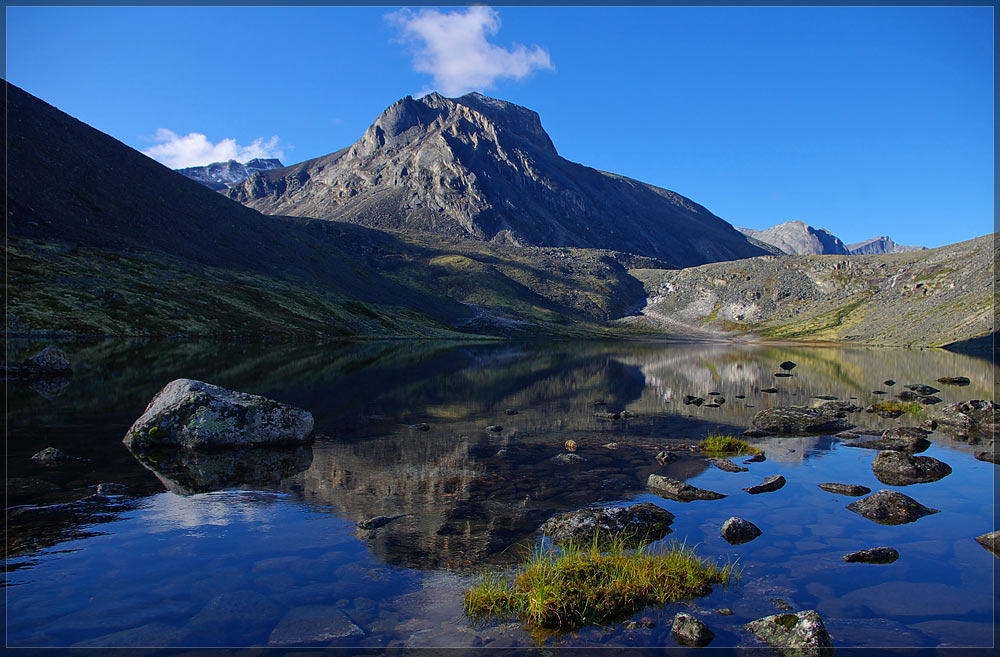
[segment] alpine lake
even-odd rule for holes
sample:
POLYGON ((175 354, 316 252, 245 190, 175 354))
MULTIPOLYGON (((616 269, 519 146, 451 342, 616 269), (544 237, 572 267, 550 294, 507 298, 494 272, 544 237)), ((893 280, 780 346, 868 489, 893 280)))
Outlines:
MULTIPOLYGON (((951 465, 952 474, 932 483, 888 487, 872 474, 875 450, 846 447, 849 440, 830 435, 746 438, 767 456, 737 473, 713 467, 695 447, 710 434, 742 435, 756 412, 774 406, 815 406, 818 395, 866 405, 895 398, 906 384, 932 384, 942 403, 993 398, 996 368, 990 361, 941 350, 687 342, 370 342, 321 345, 117 340, 62 343, 76 373, 56 382, 7 384, 7 648, 300 646, 311 648, 520 648, 529 653, 555 647, 676 647, 670 624, 678 610, 693 614, 716 634, 710 647, 740 651, 761 645, 742 625, 783 610, 817 610, 838 648, 992 647, 997 559, 973 539, 996 528, 995 465, 973 458, 987 447, 932 432, 926 455, 951 465), (641 611, 612 623, 560 632, 532 628, 512 618, 470 620, 463 611, 463 595, 484 572, 509 570, 540 542, 539 525, 556 514, 592 506, 622 505, 651 501, 677 516, 662 544, 684 543, 713 564, 737 563, 740 577, 702 597, 641 611), (173 453, 140 460, 121 441, 157 390, 182 376, 264 396, 308 410, 315 416, 316 441, 308 447, 173 453), (940 512, 903 525, 882 526, 844 508, 856 499, 818 488, 825 481, 899 491, 940 512), (727 495, 724 499, 684 503, 658 496, 646 486, 649 474, 660 474, 727 495), (720 527, 731 515, 749 519, 764 533, 735 547, 721 538, 720 527), (895 547, 900 557, 889 564, 846 563, 844 554, 877 546, 895 547), (752 496, 741 490, 779 473, 788 483, 777 491, 752 496), (30 458, 45 447, 56 447, 72 458, 47 465, 30 458), (718 406, 684 405, 683 396, 725 397, 718 406), (582 461, 556 460, 571 439, 582 461), (357 525, 378 515, 393 520, 372 530, 357 525), (680 457, 661 467, 655 456, 668 447, 680 457), (935 383, 944 376, 967 376, 964 387, 935 383), (789 376, 775 377, 784 361, 796 363, 789 376)), ((847 421, 870 430, 919 425, 933 406, 892 419, 861 411, 847 414, 847 421)), ((48 343, 11 341, 7 356, 17 361, 48 343)))

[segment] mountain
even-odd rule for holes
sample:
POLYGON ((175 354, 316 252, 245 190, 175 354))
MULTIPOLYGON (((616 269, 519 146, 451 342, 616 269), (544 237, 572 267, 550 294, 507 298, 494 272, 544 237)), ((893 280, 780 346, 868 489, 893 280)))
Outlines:
POLYGON ((225 162, 217 162, 202 166, 182 168, 175 171, 204 185, 215 191, 226 189, 234 184, 241 182, 257 172, 280 168, 284 166, 279 160, 274 158, 270 159, 254 158, 245 163, 240 163, 235 160, 229 160, 225 162))
POLYGON ((925 250, 926 247, 905 246, 897 244, 887 236, 880 236, 878 237, 847 245, 847 247, 851 254, 860 255, 867 255, 893 253, 901 253, 925 250))
POLYGON ((825 229, 816 229, 801 221, 790 221, 762 230, 756 230, 744 228, 736 229, 745 235, 770 245, 787 254, 810 255, 817 255, 828 254, 845 255, 849 253, 848 247, 838 238, 825 229))
POLYGON ((665 260, 675 267, 763 255, 765 251, 753 245, 730 225, 696 203, 673 192, 621 176, 589 168, 560 157, 534 111, 476 93, 449 99, 434 92, 416 100, 408 96, 388 107, 352 146, 293 166, 260 172, 226 192, 228 197, 265 213, 331 219, 401 232, 460 236, 480 240, 525 245, 611 249, 665 260))
POLYGON ((710 264, 676 271, 632 269, 631 273, 645 283, 648 301, 639 318, 623 319, 632 325, 684 333, 733 337, 751 335, 781 340, 836 341, 909 346, 944 346, 990 335, 996 330, 994 307, 994 263, 1000 260, 994 234, 947 246, 913 252, 878 255, 848 255, 840 257, 805 255, 789 255, 710 264))
POLYGON ((7 238, 4 247, 7 281, 7 327, 10 334, 285 337, 330 338, 358 336, 431 337, 527 334, 594 335, 608 332, 603 322, 637 306, 645 296, 641 283, 627 274, 626 266, 668 266, 661 262, 598 250, 517 247, 438 236, 432 239, 393 234, 340 222, 262 215, 162 165, 4 81, 7 106, 0 123, 7 137, 7 176, 7 238))

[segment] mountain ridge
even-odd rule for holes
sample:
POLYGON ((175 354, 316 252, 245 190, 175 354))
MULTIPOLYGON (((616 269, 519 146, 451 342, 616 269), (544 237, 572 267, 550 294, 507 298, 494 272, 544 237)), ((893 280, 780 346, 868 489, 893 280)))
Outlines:
POLYGON ((476 93, 450 99, 433 92, 417 100, 407 96, 390 105, 350 147, 289 167, 259 173, 228 191, 226 196, 266 213, 339 220, 387 230, 460 236, 479 240, 554 247, 605 248, 663 259, 676 267, 766 254, 726 222, 700 205, 676 193, 612 173, 603 172, 561 158, 535 111, 476 93))
POLYGON ((214 191, 219 191, 227 189, 232 185, 247 179, 257 172, 285 167, 277 158, 254 158, 244 163, 232 159, 222 162, 214 162, 207 165, 181 168, 175 171, 208 187, 214 191))

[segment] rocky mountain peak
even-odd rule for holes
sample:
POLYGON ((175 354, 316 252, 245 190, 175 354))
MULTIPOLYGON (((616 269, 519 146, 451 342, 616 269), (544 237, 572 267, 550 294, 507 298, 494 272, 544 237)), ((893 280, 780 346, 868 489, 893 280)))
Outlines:
POLYGON ((748 236, 777 248, 787 254, 815 255, 824 254, 834 254, 845 255, 849 253, 847 246, 838 238, 827 230, 821 228, 817 229, 800 220, 791 220, 763 230, 757 230, 742 228, 737 229, 748 236))

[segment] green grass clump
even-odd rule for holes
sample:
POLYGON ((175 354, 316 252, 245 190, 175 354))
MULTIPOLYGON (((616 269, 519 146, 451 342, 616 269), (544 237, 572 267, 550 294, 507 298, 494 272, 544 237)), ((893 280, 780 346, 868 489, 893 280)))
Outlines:
POLYGON ((885 402, 877 402, 873 404, 875 412, 882 411, 899 411, 914 415, 922 415, 924 408, 919 402, 909 402, 887 401, 885 402))
POLYGON ((539 628, 571 629, 625 618, 650 605, 659 605, 710 593, 713 582, 723 584, 738 576, 732 564, 720 567, 707 563, 684 544, 673 544, 664 552, 652 552, 644 545, 635 550, 626 549, 624 540, 617 540, 608 548, 599 548, 595 541, 588 545, 563 545, 560 550, 545 551, 539 545, 513 574, 487 573, 464 595, 465 614, 477 619, 489 616, 513 617, 539 628))
POLYGON ((738 455, 759 454, 761 450, 740 439, 726 435, 711 435, 699 443, 699 446, 703 452, 710 454, 733 454, 738 455))

